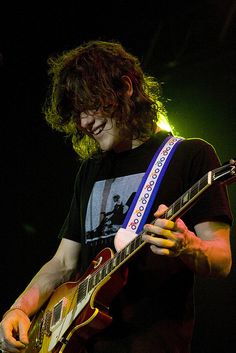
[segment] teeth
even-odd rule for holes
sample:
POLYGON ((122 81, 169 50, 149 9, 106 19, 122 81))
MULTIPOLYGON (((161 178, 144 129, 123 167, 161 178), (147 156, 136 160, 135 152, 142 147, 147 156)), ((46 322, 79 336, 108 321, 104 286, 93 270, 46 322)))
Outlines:
POLYGON ((93 131, 94 136, 95 135, 98 135, 100 132, 101 134, 101 132, 103 129, 103 127, 101 127, 93 131))

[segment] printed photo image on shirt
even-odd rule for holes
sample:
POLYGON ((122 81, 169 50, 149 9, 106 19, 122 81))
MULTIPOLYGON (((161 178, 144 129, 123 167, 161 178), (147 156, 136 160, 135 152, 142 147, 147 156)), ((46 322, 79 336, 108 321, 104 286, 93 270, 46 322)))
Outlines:
POLYGON ((125 219, 128 210, 132 202, 136 192, 141 182, 144 173, 138 173, 140 174, 131 175, 124 177, 99 181, 95 183, 89 199, 85 222, 86 238, 85 240, 87 244, 96 246, 100 243, 105 244, 109 244, 112 236, 113 238, 125 219))

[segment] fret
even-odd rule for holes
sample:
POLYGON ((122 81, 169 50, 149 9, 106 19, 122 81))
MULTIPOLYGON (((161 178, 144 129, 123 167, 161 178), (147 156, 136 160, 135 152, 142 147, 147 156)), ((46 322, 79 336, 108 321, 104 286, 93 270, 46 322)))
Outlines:
POLYGON ((120 264, 122 260, 123 248, 121 251, 117 253, 113 259, 115 260, 113 260, 117 265, 117 263, 120 264))
POLYGON ((125 249, 125 257, 129 255, 130 253, 130 244, 129 244, 125 247, 124 251, 125 249))
POLYGON ((211 184, 211 175, 210 177, 208 172, 207 175, 206 175, 199 180, 200 188, 201 189, 203 189, 206 185, 211 184))
POLYGON ((112 262, 112 266, 113 268, 116 267, 117 261, 117 257, 114 257, 112 262))
POLYGON ((122 263, 123 261, 126 257, 130 255, 129 247, 129 243, 122 251, 122 259, 121 257, 122 263))
POLYGON ((171 217, 173 214, 173 205, 169 207, 168 210, 164 213, 163 217, 160 218, 166 218, 167 219, 171 218, 171 217))
POLYGON ((127 245, 125 248, 120 251, 119 262, 120 263, 124 262, 123 261, 126 257, 126 251, 127 245))
POLYGON ((96 283, 99 283, 101 279, 101 271, 98 271, 96 275, 96 283))
POLYGON ((180 197, 179 200, 174 203, 172 207, 173 211, 173 215, 174 214, 179 211, 182 206, 182 200, 180 197))
POLYGON ((140 246, 142 242, 142 238, 139 236, 135 238, 134 241, 134 251, 140 246))
MULTIPOLYGON (((98 284, 101 278, 101 273, 100 269, 96 271, 88 278, 89 282, 88 286, 86 287, 89 293, 97 284, 98 284)), ((86 293, 85 294, 86 296, 86 293)))
POLYGON ((106 263, 104 264, 103 273, 103 277, 107 277, 105 276, 109 273, 108 268, 108 264, 106 263))
POLYGON ((183 206, 183 202, 181 197, 173 204, 172 208, 173 210, 173 214, 177 213, 181 208, 183 206))
POLYGON ((182 197, 181 199, 182 203, 182 205, 186 204, 190 199, 190 193, 187 191, 182 197))
POLYGON ((96 277, 93 275, 92 275, 89 280, 89 292, 94 286, 95 288, 96 283, 97 285, 96 281, 96 277))
POLYGON ((130 249, 130 253, 134 253, 132 252, 136 249, 135 245, 135 241, 131 241, 129 245, 130 249))
POLYGON ((108 265, 108 273, 111 273, 112 267, 112 260, 109 260, 108 265))
POLYGON ((116 264, 119 263, 118 258, 118 254, 119 256, 118 252, 112 259, 108 260, 109 265, 108 266, 107 270, 107 274, 109 274, 114 270, 112 269, 116 268, 116 264))
POLYGON ((81 282, 78 289, 77 302, 77 303, 81 300, 85 298, 87 286, 87 281, 88 283, 87 277, 85 280, 81 282))
POLYGON ((101 267, 101 275, 102 279, 106 277, 107 273, 106 272, 106 268, 105 265, 102 269, 101 267))
POLYGON ((194 198, 199 192, 199 183, 197 183, 197 185, 196 183, 192 189, 191 187, 190 194, 190 199, 194 198))

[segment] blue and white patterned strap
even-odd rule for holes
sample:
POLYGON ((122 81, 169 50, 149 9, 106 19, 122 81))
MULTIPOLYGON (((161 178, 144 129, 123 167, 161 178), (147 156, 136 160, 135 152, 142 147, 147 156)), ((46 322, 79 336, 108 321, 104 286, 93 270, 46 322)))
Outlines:
POLYGON ((174 152, 178 145, 183 139, 171 136, 168 136, 164 141, 160 147, 155 154, 148 168, 136 193, 134 199, 128 212, 121 228, 125 228, 127 230, 137 234, 141 232, 149 214, 153 203, 161 183, 162 179, 174 152))

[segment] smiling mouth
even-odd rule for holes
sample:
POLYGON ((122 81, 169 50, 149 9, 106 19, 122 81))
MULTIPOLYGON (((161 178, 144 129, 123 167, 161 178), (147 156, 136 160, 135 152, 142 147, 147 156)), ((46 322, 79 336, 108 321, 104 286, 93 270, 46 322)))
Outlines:
POLYGON ((96 135, 98 135, 103 131, 106 124, 104 124, 96 128, 92 131, 92 135, 98 136, 96 135))

